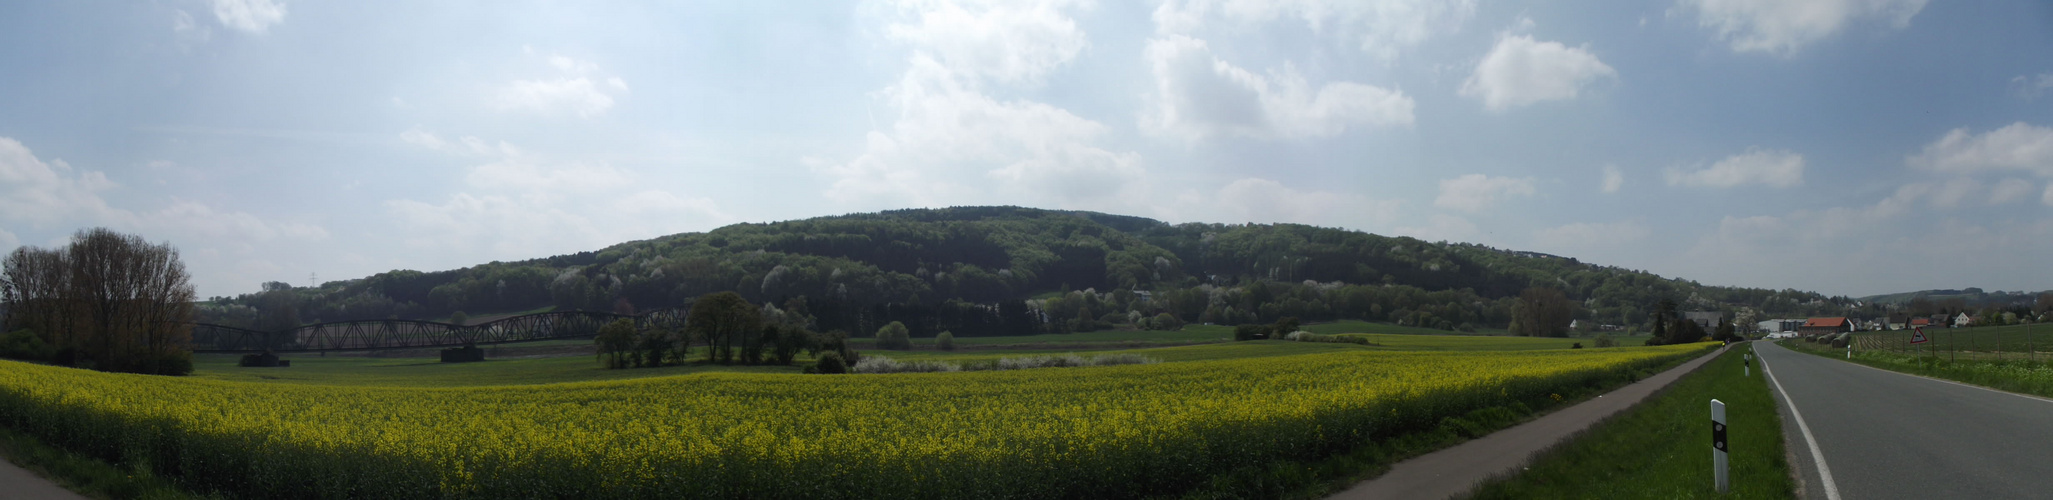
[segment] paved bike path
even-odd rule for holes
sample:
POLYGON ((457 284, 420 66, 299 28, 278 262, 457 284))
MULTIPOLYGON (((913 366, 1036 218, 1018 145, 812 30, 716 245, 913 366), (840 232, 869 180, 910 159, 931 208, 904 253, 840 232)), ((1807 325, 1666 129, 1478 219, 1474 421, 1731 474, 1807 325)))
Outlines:
POLYGON ((1803 480, 1806 499, 2048 498, 2053 489, 2053 400, 2021 395, 1884 370, 1794 351, 1775 345, 1758 345, 1756 350, 1767 368, 1783 419, 1787 446, 1803 480))
POLYGON ((0 498, 28 500, 86 500, 83 496, 65 489, 46 479, 4 460, 0 460, 0 498))
POLYGON ((1633 406, 1724 352, 1720 349, 1598 397, 1546 415, 1527 423, 1501 430, 1458 445, 1400 462, 1385 474, 1360 483, 1331 497, 1337 500, 1373 499, 1441 499, 1468 493, 1479 481, 1523 467, 1533 454, 1547 448, 1609 416, 1633 406))

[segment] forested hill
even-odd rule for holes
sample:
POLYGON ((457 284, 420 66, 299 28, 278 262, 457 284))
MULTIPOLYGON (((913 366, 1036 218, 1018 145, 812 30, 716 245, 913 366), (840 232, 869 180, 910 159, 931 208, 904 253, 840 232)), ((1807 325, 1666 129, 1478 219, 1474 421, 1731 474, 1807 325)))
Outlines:
MULTIPOLYGON (((434 272, 399 270, 305 289, 267 283, 266 292, 208 302, 202 309, 205 320, 263 326, 373 318, 443 318, 458 310, 476 314, 546 308, 608 310, 677 307, 702 294, 734 290, 753 302, 793 306, 795 297, 826 327, 862 328, 883 318, 973 314, 980 310, 1006 316, 987 321, 1018 333, 1033 316, 1043 331, 1070 331, 1114 324, 1122 316, 1173 315, 1177 320, 1225 323, 1264 322, 1286 315, 1312 319, 1357 318, 1438 327, 1501 327, 1509 321, 1512 299, 1529 287, 1556 288, 1584 306, 1576 315, 1604 324, 1645 324, 1656 301, 1672 300, 1687 310, 1719 309, 1743 318, 1842 312, 1850 300, 1805 292, 1715 287, 1548 255, 1301 225, 1170 224, 1141 217, 1014 207, 957 207, 890 211, 761 224, 737 224, 702 233, 687 233, 619 244, 598 251, 434 272)), ((959 326, 942 320, 929 328, 959 326)))

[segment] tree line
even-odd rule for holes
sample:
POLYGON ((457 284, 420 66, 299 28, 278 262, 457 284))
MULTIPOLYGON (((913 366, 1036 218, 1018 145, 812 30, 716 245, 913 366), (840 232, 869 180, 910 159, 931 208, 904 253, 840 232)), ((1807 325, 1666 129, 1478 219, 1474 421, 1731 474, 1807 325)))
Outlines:
POLYGON ((192 371, 190 340, 194 290, 177 251, 168 244, 152 244, 137 236, 118 233, 104 228, 80 230, 65 247, 48 249, 26 246, 15 249, 0 264, 0 301, 5 303, 6 356, 107 371, 180 375, 192 371))

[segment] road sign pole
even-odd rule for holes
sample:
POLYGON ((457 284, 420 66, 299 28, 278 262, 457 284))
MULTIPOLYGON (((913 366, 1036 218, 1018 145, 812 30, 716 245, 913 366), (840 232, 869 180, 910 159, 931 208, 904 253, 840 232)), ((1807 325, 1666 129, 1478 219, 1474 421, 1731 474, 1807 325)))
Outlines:
POLYGON ((1710 401, 1713 431, 1712 436, 1714 479, 1717 492, 1721 494, 1729 492, 1728 454, 1727 443, 1727 420, 1725 404, 1716 399, 1710 401))

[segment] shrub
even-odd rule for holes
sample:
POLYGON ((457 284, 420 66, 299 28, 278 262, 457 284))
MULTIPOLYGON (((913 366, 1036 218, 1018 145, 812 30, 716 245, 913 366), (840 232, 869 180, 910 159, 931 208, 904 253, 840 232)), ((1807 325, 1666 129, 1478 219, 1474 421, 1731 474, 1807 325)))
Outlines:
POLYGON ((878 348, 892 350, 910 350, 912 347, 908 330, 901 322, 894 321, 878 329, 876 336, 876 341, 878 348))
POLYGON ((833 351, 828 351, 821 354, 813 367, 813 371, 823 374, 840 374, 848 372, 848 368, 839 352, 833 351))
POLYGON ((953 372, 962 370, 960 366, 952 363, 933 361, 910 361, 902 362, 883 356, 868 356, 855 364, 849 371, 853 373, 871 374, 894 373, 953 372))
POLYGON ((936 336, 935 342, 936 348, 945 351, 952 351, 956 348, 953 333, 949 331, 945 331, 936 336))
POLYGON ((24 360, 47 361, 54 357, 56 350, 27 328, 11 332, 0 338, 0 357, 24 360))
POLYGON ((1153 329, 1169 331, 1175 331, 1179 330, 1184 326, 1184 322, 1172 314, 1165 312, 1157 315, 1153 318, 1152 323, 1153 329))
POLYGON ((1574 349, 1581 349, 1585 347, 1580 342, 1576 342, 1574 343, 1573 343, 1571 348, 1574 349))
POLYGON ((1269 330, 1269 326, 1254 324, 1243 324, 1235 327, 1235 340, 1239 341, 1254 340, 1268 338, 1269 330))
POLYGON ((1086 358, 1072 353, 1058 356, 1046 355, 1002 358, 989 368, 1000 370, 1009 370, 1060 367, 1106 366, 1156 363, 1160 360, 1135 354, 1106 354, 1086 358))
POLYGON ((1594 347, 1603 348, 1616 346, 1616 341, 1607 334, 1600 334, 1594 339, 1593 343, 1594 347))

